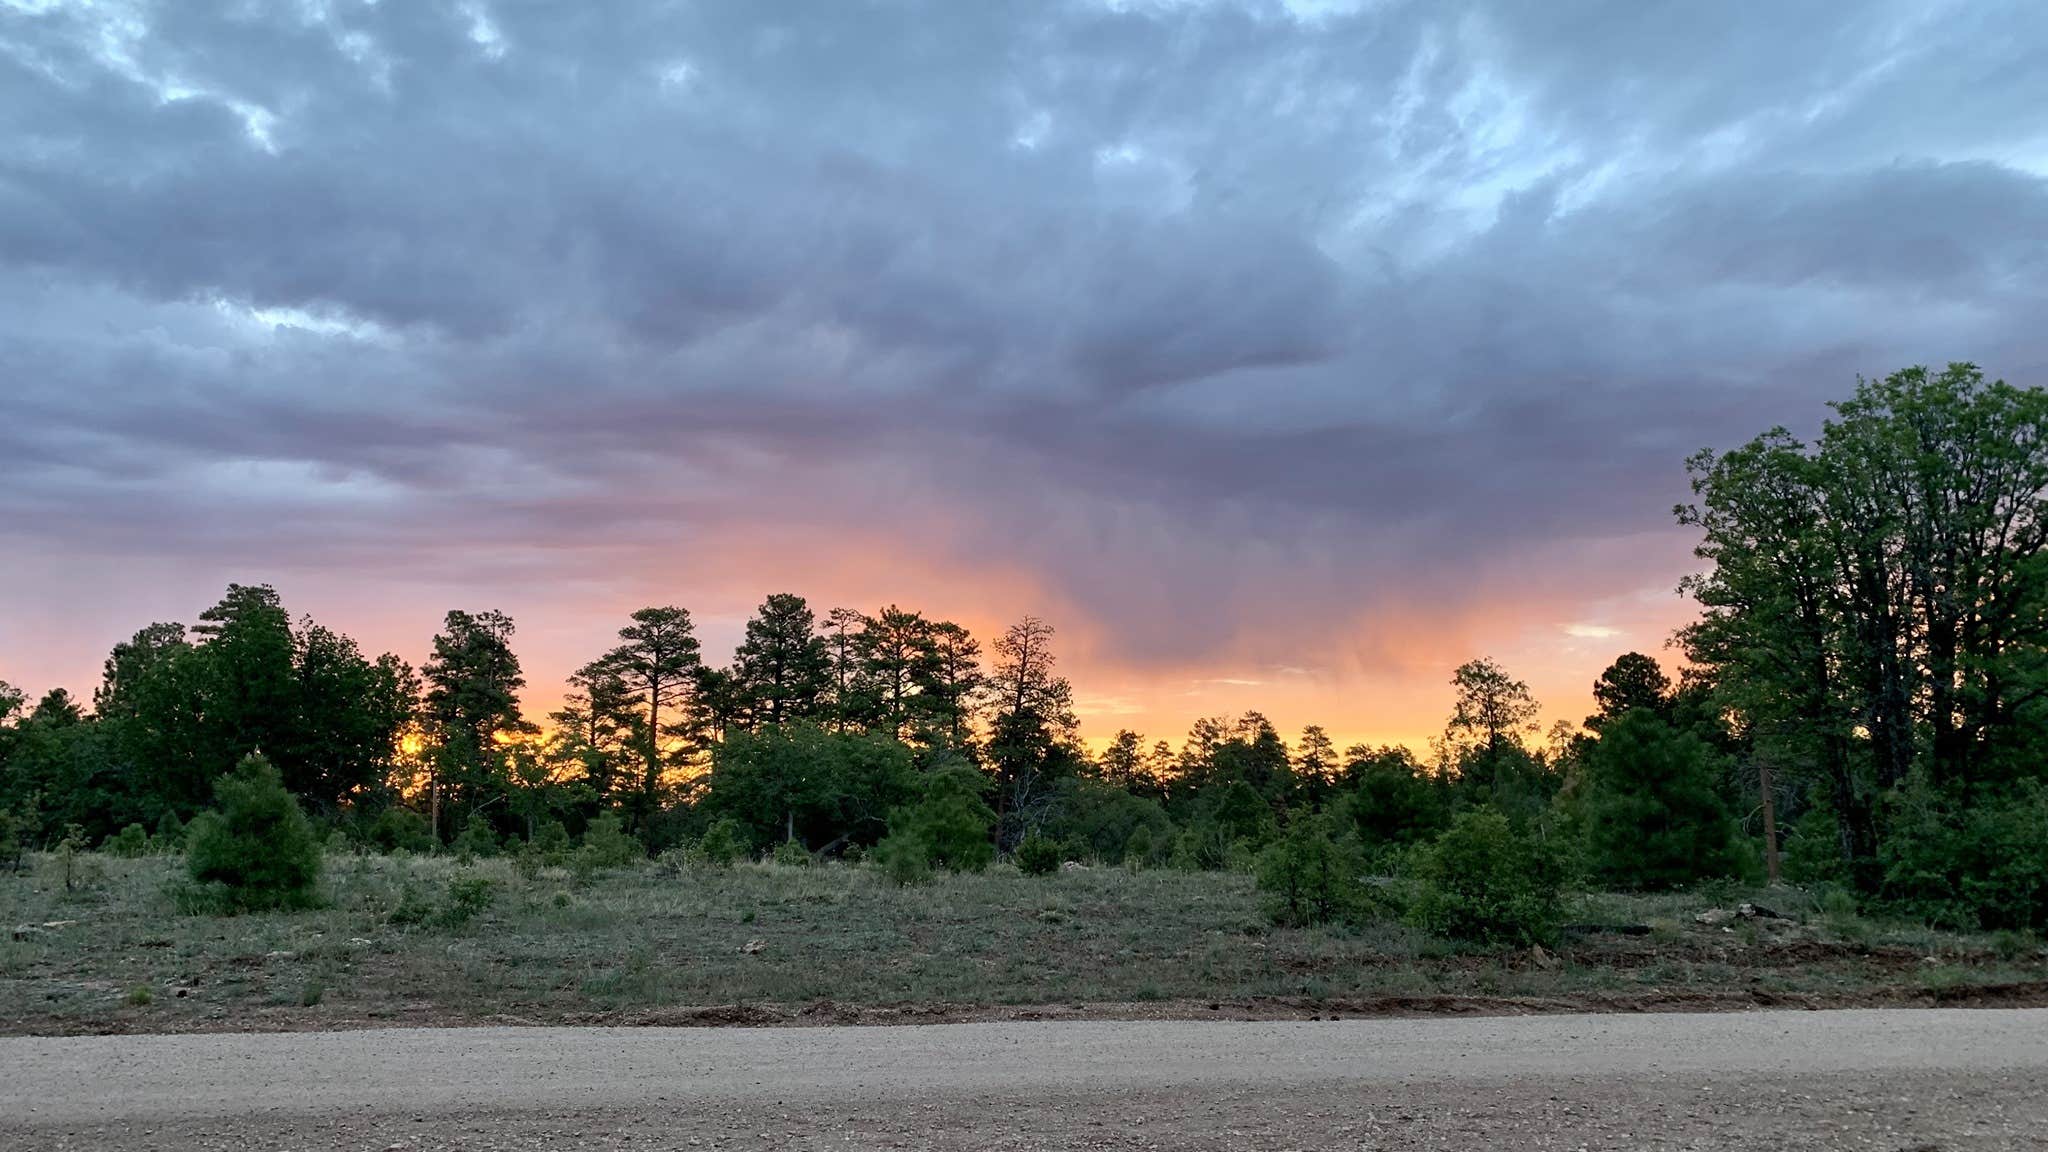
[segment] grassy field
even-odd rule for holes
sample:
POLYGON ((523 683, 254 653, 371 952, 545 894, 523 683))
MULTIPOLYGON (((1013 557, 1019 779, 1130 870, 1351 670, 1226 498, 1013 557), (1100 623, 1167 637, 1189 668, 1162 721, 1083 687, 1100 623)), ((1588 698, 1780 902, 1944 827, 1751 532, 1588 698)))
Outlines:
POLYGON ((1572 933, 1556 951, 1471 955, 1394 923, 1353 930, 1269 928, 1247 875, 1096 868, 1028 878, 1005 866, 901 889, 873 869, 847 866, 678 869, 652 864, 579 877, 558 868, 523 877, 505 860, 461 864, 445 858, 330 857, 321 910, 228 917, 180 915, 172 892, 177 860, 81 857, 79 885, 68 890, 55 857, 0 882, 0 1033, 348 1027, 373 1024, 879 1022, 1013 1016, 1275 1016, 1450 1011, 1522 1011, 1902 1003, 2048 1003, 2048 954, 2036 940, 1951 935, 1823 912, 1798 891, 1579 898, 1573 918, 1584 924, 1649 926, 1648 934, 1572 933), (1702 927, 1694 914, 1750 898, 1793 919, 1702 927))

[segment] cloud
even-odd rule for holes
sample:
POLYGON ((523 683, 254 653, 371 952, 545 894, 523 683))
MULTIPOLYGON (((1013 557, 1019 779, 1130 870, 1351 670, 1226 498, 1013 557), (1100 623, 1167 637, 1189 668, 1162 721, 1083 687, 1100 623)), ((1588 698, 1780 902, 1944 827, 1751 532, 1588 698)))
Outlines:
MULTIPOLYGON (((2048 102, 2048 21, 2026 4, 1793 5, 1750 14, 1613 3, 1038 3, 806 6, 771 14, 745 2, 549 8, 484 3, 221 5, 102 1, 0 5, 0 549, 40 560, 0 565, 0 617, 18 632, 86 568, 170 565, 202 584, 259 569, 320 587, 379 581, 407 596, 529 598, 565 649, 589 629, 573 622, 652 590, 732 616, 769 587, 911 601, 959 616, 1046 612, 1110 701, 1247 668, 1308 667, 1322 700, 1425 670, 1578 619, 1652 636, 1612 607, 1692 563, 1668 516, 1686 453, 1783 423, 1809 428, 1858 373, 1968 356, 2015 380, 2040 378, 2048 268, 2048 144, 2032 111, 2048 102)), ((1554 682, 1580 683, 1600 644, 1583 644, 1554 682)))

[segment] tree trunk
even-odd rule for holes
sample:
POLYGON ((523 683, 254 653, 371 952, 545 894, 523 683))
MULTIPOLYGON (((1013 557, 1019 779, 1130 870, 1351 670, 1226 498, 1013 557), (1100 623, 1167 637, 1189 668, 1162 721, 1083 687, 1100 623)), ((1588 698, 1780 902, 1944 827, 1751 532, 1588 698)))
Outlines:
POLYGON ((1779 851, 1775 818, 1775 808, 1772 772, 1767 758, 1760 757, 1758 761, 1768 886, 1775 887, 1781 883, 1779 851))

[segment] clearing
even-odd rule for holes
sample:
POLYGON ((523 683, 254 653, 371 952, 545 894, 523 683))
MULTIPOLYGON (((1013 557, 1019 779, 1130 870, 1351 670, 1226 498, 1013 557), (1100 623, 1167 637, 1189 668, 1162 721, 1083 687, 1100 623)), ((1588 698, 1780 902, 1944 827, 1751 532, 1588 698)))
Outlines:
POLYGON ((902 889, 867 867, 758 865, 679 870, 652 863, 580 878, 559 868, 524 877, 506 862, 344 855, 330 858, 325 909, 224 918, 180 915, 167 891, 178 865, 164 858, 81 860, 82 885, 68 892, 53 858, 0 886, 0 1033, 178 1032, 465 1024, 875 1023, 1018 1018, 1303 1018, 1332 1015, 1898 1005, 2048 1005, 2048 957, 2037 940, 1956 935, 1820 912, 1795 891, 1582 897, 1573 915, 1585 924, 1645 928, 1646 934, 1574 933, 1556 951, 1474 955, 1395 923, 1355 930, 1269 927, 1249 876, 1090 868, 1031 878, 1005 866, 902 889), (1696 912, 1759 899, 1792 918, 1700 926, 1696 912))

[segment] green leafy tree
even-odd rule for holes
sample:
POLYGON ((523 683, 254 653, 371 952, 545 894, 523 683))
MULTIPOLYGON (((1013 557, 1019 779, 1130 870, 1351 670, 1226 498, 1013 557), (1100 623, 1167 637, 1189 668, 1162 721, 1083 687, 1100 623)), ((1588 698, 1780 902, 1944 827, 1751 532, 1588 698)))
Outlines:
POLYGON ((1472 806, 1495 806, 1519 824, 1530 823, 1546 811, 1560 781, 1549 771, 1550 765, 1530 748, 1527 736, 1534 731, 1538 706, 1524 682, 1514 679, 1489 659, 1471 661, 1455 670, 1451 681, 1456 693, 1452 716, 1446 726, 1444 746, 1455 774, 1460 803, 1472 806))
POLYGON ((202 674, 206 718, 237 756, 261 749, 281 749, 295 744, 293 726, 300 704, 294 668, 294 642, 291 619, 274 587, 231 584, 222 600, 202 613, 194 630, 202 639, 206 654, 202 674))
POLYGON ((288 789, 318 809, 332 814, 344 803, 363 798, 382 786, 392 771, 400 733, 415 719, 421 687, 414 671, 402 661, 388 654, 374 661, 367 659, 353 640, 306 619, 293 636, 293 677, 298 709, 295 721, 273 755, 288 789))
POLYGON ((915 805, 897 810, 889 819, 889 834, 876 846, 876 855, 890 873, 901 879, 917 879, 921 868, 981 872, 994 860, 995 852, 990 833, 996 816, 980 795, 986 781, 971 768, 955 766, 927 773, 923 799, 915 805))
POLYGON ((1674 730, 1651 708, 1637 708, 1605 722, 1599 739, 1585 752, 1583 790, 1577 799, 1585 837, 1587 865, 1602 883, 1628 889, 1678 888, 1702 879, 1736 875, 1741 869, 1734 823, 1716 786, 1725 768, 1714 751, 1691 734, 1674 730))
POLYGON ((218 892, 222 906, 230 911, 309 907, 315 903, 323 856, 321 846, 302 810, 284 786, 275 768, 260 756, 250 755, 215 785, 216 808, 203 813, 193 822, 187 837, 187 869, 193 880, 218 892))
POLYGON ((1896 796, 1883 852, 1882 902, 1890 909, 1948 929, 2041 933, 2048 930, 2048 785, 2029 780, 1992 794, 1967 795, 1945 794, 1920 777, 1896 796))
POLYGON ((1777 428, 1728 453, 1701 452, 1688 462, 1696 502, 1678 507, 1679 521, 1702 531, 1697 555, 1710 566, 1683 586, 1702 606, 1699 621, 1682 633, 1688 656, 1714 686, 1718 704, 1762 753, 1823 790, 1846 873, 1867 892, 1884 882, 1882 801, 1920 771, 1932 788, 1999 786, 2040 773, 2041 699, 2048 693, 2048 518, 2039 495, 2048 485, 2048 393, 1987 381, 1972 364, 1953 364, 1939 373, 1918 367, 1860 384, 1811 446, 1777 428))
POLYGON ((852 844, 871 845, 887 831, 890 812, 914 797, 917 785, 910 748, 880 735, 829 732, 810 722, 797 722, 752 732, 736 731, 713 750, 711 779, 701 805, 709 816, 736 820, 755 844, 791 839, 828 855, 852 844))
POLYGON ((1150 838, 1170 838, 1174 832, 1171 819, 1157 799, 1135 795, 1104 780, 1076 777, 1063 782, 1042 832, 1060 842, 1080 846, 1100 860, 1114 862, 1122 858, 1127 844, 1140 829, 1149 829, 1150 838))

